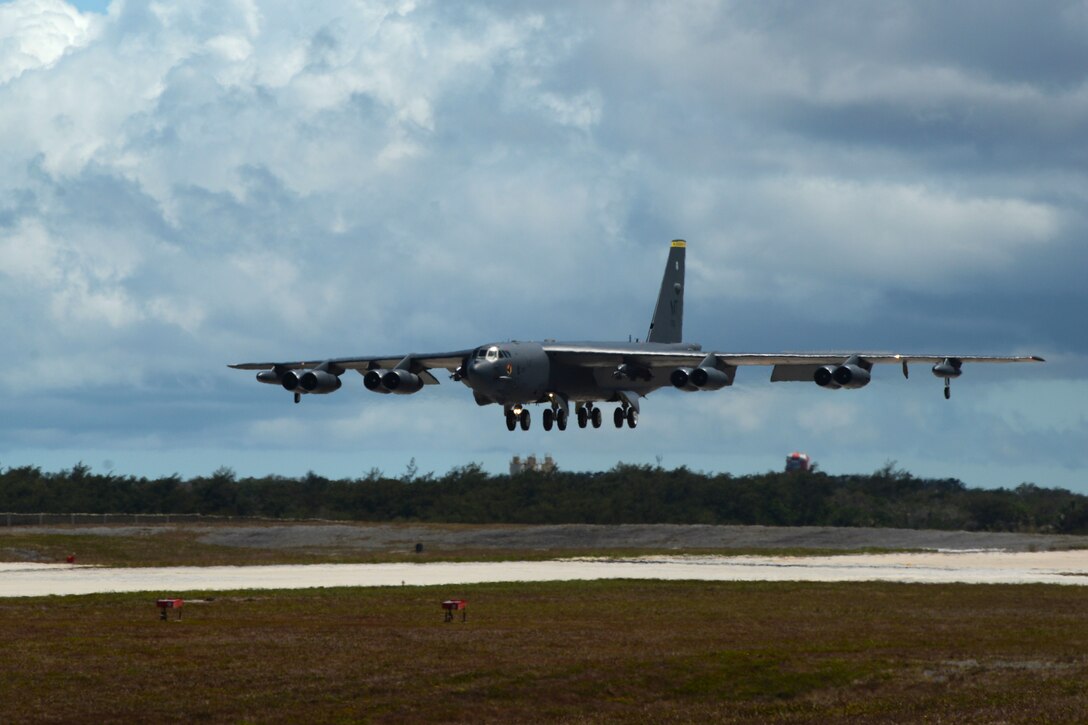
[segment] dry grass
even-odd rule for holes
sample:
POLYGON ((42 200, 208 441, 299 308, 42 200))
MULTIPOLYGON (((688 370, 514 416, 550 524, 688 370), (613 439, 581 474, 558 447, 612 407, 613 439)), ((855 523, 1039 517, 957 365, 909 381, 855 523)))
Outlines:
POLYGON ((689 554, 783 556, 827 556, 866 553, 888 553, 907 549, 858 548, 854 549, 789 548, 701 549, 607 547, 546 549, 482 548, 429 544, 422 553, 414 553, 410 544, 380 548, 365 548, 356 541, 327 546, 276 547, 232 546, 209 544, 199 540, 206 534, 207 526, 182 526, 146 529, 142 532, 129 534, 39 533, 32 529, 0 529, 0 561, 63 562, 69 553, 75 553, 79 564, 121 567, 247 565, 334 563, 545 560, 563 557, 602 556, 620 557, 689 554))
POLYGON ((233 721, 707 721, 753 720, 793 722, 860 721, 1078 722, 1088 719, 1088 589, 1080 587, 859 584, 736 583, 608 581, 587 583, 499 584, 447 588, 334 589, 223 595, 205 604, 188 603, 183 622, 162 623, 149 594, 0 600, 0 721, 147 721, 151 719, 233 721), (443 624, 439 601, 452 595, 469 598, 469 623, 443 624))

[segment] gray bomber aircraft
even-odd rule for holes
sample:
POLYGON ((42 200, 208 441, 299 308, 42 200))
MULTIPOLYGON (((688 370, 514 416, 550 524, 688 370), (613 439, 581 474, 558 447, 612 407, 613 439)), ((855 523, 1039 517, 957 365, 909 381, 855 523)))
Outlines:
POLYGON ((686 242, 676 239, 671 245, 652 321, 645 341, 609 343, 583 342, 498 342, 450 352, 336 358, 304 361, 233 364, 232 369, 258 370, 257 381, 280 386, 292 393, 297 404, 305 394, 328 394, 341 388, 341 376, 352 369, 360 374, 367 389, 380 394, 412 394, 438 382, 431 370, 446 369, 452 379, 472 388, 477 405, 501 405, 508 430, 530 429, 529 404, 544 404, 543 421, 544 430, 566 430, 572 403, 579 427, 601 427, 603 413, 596 403, 616 403, 613 418, 616 428, 637 426, 640 398, 667 385, 688 392, 718 390, 733 384, 738 366, 772 366, 771 381, 807 381, 828 389, 856 389, 868 385, 874 364, 897 363, 907 377, 909 362, 932 363, 932 374, 944 380, 944 398, 950 398, 950 380, 961 375, 963 363, 1043 362, 1038 356, 911 355, 869 352, 767 353, 704 352, 699 344, 682 342, 686 242))

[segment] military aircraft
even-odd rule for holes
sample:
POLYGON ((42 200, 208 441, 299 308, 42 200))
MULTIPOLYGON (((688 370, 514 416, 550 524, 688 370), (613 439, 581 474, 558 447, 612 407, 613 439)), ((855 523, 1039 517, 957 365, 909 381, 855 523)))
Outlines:
POLYGON ((431 370, 444 369, 471 389, 478 405, 501 405, 508 430, 529 430, 531 422, 528 404, 545 404, 542 417, 545 430, 566 430, 572 404, 579 428, 602 425, 601 403, 615 403, 613 418, 616 428, 637 426, 640 398, 668 385, 687 392, 715 391, 732 385, 739 366, 772 366, 771 381, 807 381, 828 389, 857 389, 869 384, 874 364, 899 363, 906 378, 909 363, 933 363, 932 374, 944 380, 944 396, 950 398, 950 380, 961 376, 963 363, 1043 362, 1038 356, 911 355, 854 351, 807 353, 754 353, 704 352, 699 344, 682 342, 686 241, 674 240, 671 244, 656 306, 645 341, 613 342, 497 342, 457 351, 321 359, 293 362, 240 363, 229 367, 257 371, 258 382, 277 385, 293 393, 295 404, 305 395, 333 393, 342 386, 341 376, 352 369, 360 374, 367 389, 378 394, 414 394, 426 386, 438 383, 431 370))

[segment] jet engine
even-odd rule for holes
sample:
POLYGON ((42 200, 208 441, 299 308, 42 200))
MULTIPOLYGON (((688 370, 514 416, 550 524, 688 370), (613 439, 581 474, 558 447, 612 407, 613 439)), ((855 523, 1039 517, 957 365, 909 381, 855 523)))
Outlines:
POLYGON ((672 385, 678 389, 690 392, 700 389, 692 382, 692 376, 695 371, 691 368, 678 368, 670 374, 670 381, 672 385))
POLYGON ((837 389, 841 388, 854 389, 863 387, 869 383, 871 378, 870 372, 859 365, 849 362, 842 365, 828 365, 816 369, 813 378, 817 385, 830 389, 837 389))
POLYGON ((381 381, 382 387, 391 392, 398 394, 411 394, 420 390, 423 386, 423 382, 421 378, 407 370, 398 368, 389 371, 381 376, 381 381))
POLYGON ((730 376, 726 373, 716 368, 708 367, 698 367, 691 371, 689 378, 690 383, 694 385, 701 390, 718 390, 730 384, 730 376))
POLYGON ((279 381, 283 388, 290 392, 306 392, 303 390, 299 391, 301 376, 305 371, 288 370, 280 376, 279 381))
POLYGON ((299 379, 299 385, 305 392, 315 394, 325 394, 333 392, 337 390, 341 387, 341 381, 339 377, 333 374, 323 370, 310 370, 302 374, 299 379))
POLYGON ((962 373, 962 361, 955 358, 947 358, 935 365, 932 369, 933 375, 937 377, 946 379, 959 377, 962 373))
POLYGON ((364 376, 363 382, 365 387, 370 391, 383 394, 388 394, 392 392, 383 385, 382 380, 385 371, 378 369, 374 369, 367 372, 364 376))
POLYGON ((863 387, 869 383, 871 378, 869 371, 857 365, 851 364, 844 364, 835 369, 833 376, 834 382, 839 386, 843 388, 854 389, 863 387))
POLYGON ((818 368, 814 374, 814 381, 818 386, 836 390, 842 386, 835 382, 834 376, 836 367, 831 365, 818 368))
POLYGON ((716 368, 701 366, 694 368, 678 368, 672 372, 669 379, 672 385, 678 389, 685 391, 716 390, 731 384, 730 375, 716 368))

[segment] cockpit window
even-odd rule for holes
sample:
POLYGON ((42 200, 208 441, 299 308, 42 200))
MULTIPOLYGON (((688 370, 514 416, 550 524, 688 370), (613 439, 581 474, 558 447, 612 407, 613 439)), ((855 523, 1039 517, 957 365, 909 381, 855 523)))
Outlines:
POLYGON ((500 352, 498 346, 492 346, 487 349, 486 354, 486 360, 489 362, 494 362, 498 360, 500 356, 500 352))

